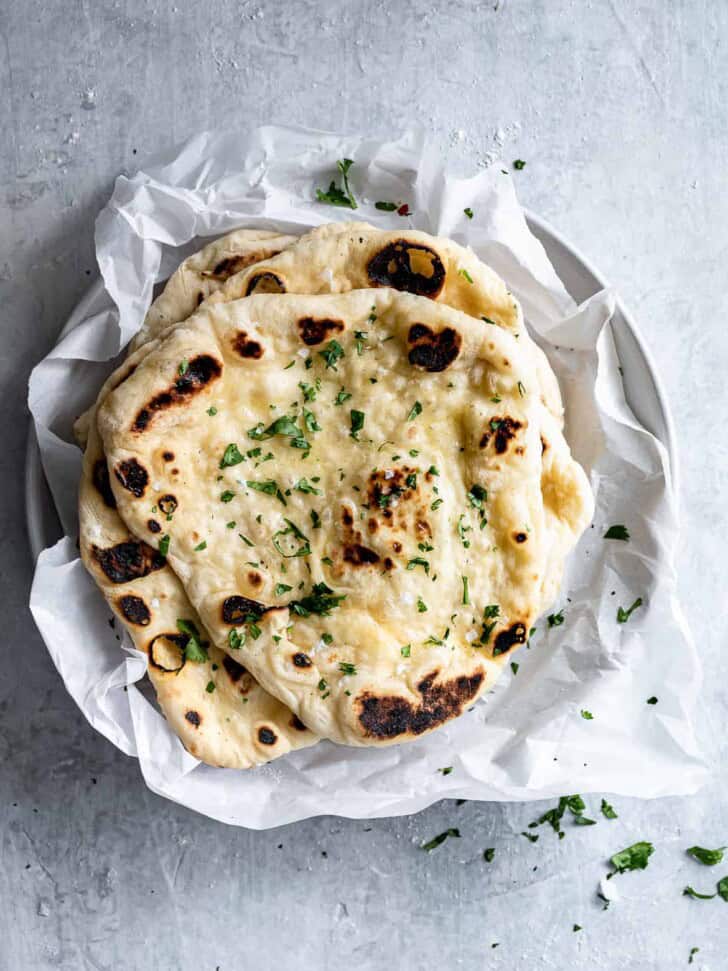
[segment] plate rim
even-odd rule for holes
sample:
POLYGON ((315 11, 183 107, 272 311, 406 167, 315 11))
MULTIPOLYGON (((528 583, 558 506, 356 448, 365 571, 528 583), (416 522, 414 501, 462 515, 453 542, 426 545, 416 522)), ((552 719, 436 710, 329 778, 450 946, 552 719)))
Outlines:
MULTIPOLYGON (((43 516, 39 509, 44 488, 50 494, 43 468, 33 415, 29 419, 24 471, 25 526, 34 565, 47 544, 43 528, 43 516)), ((664 438, 653 432, 667 450, 673 494, 679 498, 679 462, 674 421, 666 391, 652 354, 634 318, 621 298, 617 293, 615 306, 641 353, 652 383, 664 424, 664 438)), ((611 287, 606 278, 583 253, 580 248, 575 245, 548 221, 524 207, 523 212, 529 228, 549 253, 543 237, 553 239, 591 276, 597 288, 594 292, 611 287)), ((100 275, 84 293, 59 331, 54 347, 83 319, 87 310, 105 291, 103 280, 100 275)))

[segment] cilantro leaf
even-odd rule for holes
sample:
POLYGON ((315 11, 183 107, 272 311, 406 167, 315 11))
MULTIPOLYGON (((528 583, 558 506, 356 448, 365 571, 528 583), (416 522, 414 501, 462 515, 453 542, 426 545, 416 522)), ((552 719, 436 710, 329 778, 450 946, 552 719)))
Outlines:
POLYGON ((485 861, 489 863, 493 861, 495 854, 495 847, 491 847, 483 850, 483 857, 485 861))
POLYGON ((350 420, 351 424, 350 437, 358 442, 358 433, 363 429, 365 420, 365 413, 355 409, 350 410, 350 420))
POLYGON ((332 369, 337 372, 336 362, 345 356, 344 351, 340 343, 334 339, 331 339, 323 350, 319 351, 318 354, 325 361, 327 369, 332 369))
POLYGON ((406 419, 408 422, 414 420, 423 411, 422 404, 418 401, 416 401, 408 414, 406 419))
POLYGON ((230 443, 226 448, 218 466, 222 469, 226 467, 234 466, 243 462, 245 457, 240 452, 236 443, 230 443))
POLYGON ((605 533, 603 538, 625 541, 629 541, 630 537, 630 533, 626 526, 618 524, 610 527, 608 529, 605 533))
POLYGON ((391 212, 396 211, 398 207, 396 203, 385 201, 378 201, 374 204, 376 209, 382 211, 391 212))
POLYGON ((357 203, 348 183, 348 172, 353 164, 353 160, 345 158, 337 161, 337 167, 343 178, 343 189, 335 184, 335 180, 332 180, 327 191, 316 189, 316 199, 320 202, 336 206, 349 208, 353 210, 358 208, 357 203))
POLYGON ((601 803, 601 811, 605 818, 610 819, 614 819, 618 818, 618 815, 611 804, 609 804, 606 800, 602 798, 601 803))
POLYGON ((691 856, 706 866, 712 866, 722 862, 724 853, 725 847, 721 847, 713 850, 704 848, 699 846, 692 846, 686 850, 687 854, 691 856))
POLYGON ((430 852, 445 842, 446 839, 451 838, 460 838, 460 832, 458 828, 448 828, 445 832, 441 833, 425 843, 421 844, 421 849, 430 852))
POLYGON ((616 873, 623 873, 629 871, 646 869, 650 857, 654 851, 654 845, 647 841, 640 841, 613 855, 610 859, 616 873))
POLYGON ((326 583, 314 583, 311 594, 297 600, 291 601, 288 606, 292 611, 300 616, 308 616, 313 614, 328 616, 333 609, 339 606, 342 601, 346 599, 346 595, 336 595, 326 583))
POLYGON ((629 608, 625 609, 619 606, 617 612, 617 622, 622 624, 627 622, 634 610, 642 606, 643 602, 642 598, 638 597, 629 608))
POLYGON ((186 635, 188 639, 185 645, 184 652, 186 660, 198 663, 206 662, 209 658, 206 648, 208 643, 203 641, 198 630, 193 622, 183 619, 177 619, 176 624, 177 628, 181 633, 186 635))

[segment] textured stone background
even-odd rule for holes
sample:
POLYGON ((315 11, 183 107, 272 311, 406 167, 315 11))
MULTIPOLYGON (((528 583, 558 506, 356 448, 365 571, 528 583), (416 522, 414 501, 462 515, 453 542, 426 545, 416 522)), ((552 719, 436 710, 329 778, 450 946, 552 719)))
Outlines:
POLYGON ((695 842, 712 847, 728 842, 726 704, 728 477, 727 392, 728 125, 728 4, 720 0, 390 0, 253 2, 166 0, 0 0, 0 413, 3 418, 0 601, 4 654, 0 740, 0 969, 146 969, 337 968, 491 968, 668 969, 685 967, 691 947, 700 947, 694 968, 727 967, 728 903, 682 898, 684 883, 708 889, 728 866, 709 870, 687 860, 682 850, 695 842), (707 667, 699 729, 716 772, 715 782, 696 798, 645 803, 618 799, 619 821, 571 831, 561 843, 548 831, 533 846, 519 834, 542 806, 440 804, 412 818, 364 823, 327 818, 262 833, 228 829, 157 798, 145 788, 136 766, 91 730, 62 688, 26 609, 31 570, 24 531, 22 486, 26 379, 94 274, 93 221, 118 172, 133 169, 138 158, 206 126, 267 122, 388 132, 416 119, 426 124, 446 152, 472 170, 497 152, 529 163, 516 177, 522 201, 557 225, 608 275, 636 314, 670 393, 681 447, 684 523, 679 585, 707 667), (658 846, 648 871, 619 879, 622 899, 604 913, 594 893, 609 854, 642 837, 658 846), (417 843, 455 824, 463 834, 428 856, 417 843), (495 845, 495 862, 485 865, 480 854, 495 845))

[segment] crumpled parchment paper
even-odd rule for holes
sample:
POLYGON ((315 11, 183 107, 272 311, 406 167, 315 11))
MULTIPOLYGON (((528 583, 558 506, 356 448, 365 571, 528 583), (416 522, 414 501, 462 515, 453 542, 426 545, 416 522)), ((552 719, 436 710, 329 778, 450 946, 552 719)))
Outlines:
POLYGON ((489 800, 529 800, 576 792, 603 791, 644 797, 694 792, 707 774, 689 720, 701 677, 695 648, 676 601, 674 563, 679 528, 667 448, 636 421, 625 397, 612 328, 615 294, 601 291, 577 309, 527 225, 509 175, 498 163, 468 179, 451 177, 418 129, 393 141, 266 126, 248 133, 201 133, 168 155, 153 157, 137 175, 118 177, 112 198, 96 220, 96 254, 107 293, 96 296, 84 317, 32 372, 29 397, 46 474, 66 536, 38 558, 30 609, 65 685, 91 724, 124 752, 137 757, 150 789, 218 820, 258 829, 320 814, 371 817, 412 813, 444 797, 489 800), (567 435, 575 455, 589 473, 598 500, 594 522, 571 557, 558 604, 565 622, 553 628, 542 618, 528 648, 517 652, 518 676, 507 672, 485 699, 456 722, 411 744, 376 751, 323 743, 249 772, 209 768, 188 755, 138 684, 146 669, 144 656, 117 641, 106 606, 78 558, 76 505, 80 455, 70 436, 73 418, 92 401, 114 358, 139 327, 156 284, 206 238, 243 225, 299 232, 321 222, 360 218, 383 228, 417 228, 467 244, 507 280, 559 376, 567 408, 567 435), (315 202, 315 187, 327 187, 343 157, 355 160, 349 177, 360 207, 355 213, 315 202), (411 217, 377 211, 373 205, 379 199, 409 203, 411 217), (629 526, 631 542, 604 541, 605 528, 617 522, 629 526), (639 595, 645 601, 625 625, 616 623, 617 606, 629 606, 639 595), (437 769, 454 766, 446 777, 437 769))

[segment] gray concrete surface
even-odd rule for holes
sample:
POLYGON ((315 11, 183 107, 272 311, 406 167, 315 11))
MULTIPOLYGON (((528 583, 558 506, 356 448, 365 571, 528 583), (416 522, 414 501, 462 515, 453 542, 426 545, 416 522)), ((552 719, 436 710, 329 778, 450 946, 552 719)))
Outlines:
POLYGON ((686 859, 685 846, 728 844, 725 648, 728 511, 727 367, 728 145, 728 4, 711 0, 391 0, 254 2, 166 0, 0 0, 0 409, 3 425, 0 525, 0 609, 4 662, 0 686, 0 969, 205 969, 472 968, 672 969, 685 967, 694 946, 694 968, 728 968, 728 903, 681 897, 685 883, 709 890, 728 867, 708 869, 686 859), (146 790, 136 766, 92 731, 65 693, 26 608, 31 569, 24 532, 22 479, 26 379, 93 275, 93 221, 118 172, 133 169, 138 158, 206 126, 274 122, 387 132, 415 119, 427 125, 444 151, 472 169, 497 149, 528 164, 517 176, 521 199, 572 238, 614 282, 636 314, 671 396, 682 453, 684 528, 678 583, 707 668, 698 728, 717 775, 699 796, 646 803, 615 799, 619 820, 569 831, 563 842, 545 830, 535 845, 519 834, 544 806, 440 804, 410 819, 356 822, 326 818, 263 833, 227 829, 159 799, 146 790), (648 871, 618 878, 622 898, 605 912, 594 894, 608 855, 639 838, 657 846, 648 871), (453 825, 463 836, 426 855, 417 843, 453 825), (494 862, 483 863, 482 850, 496 847, 494 862))

